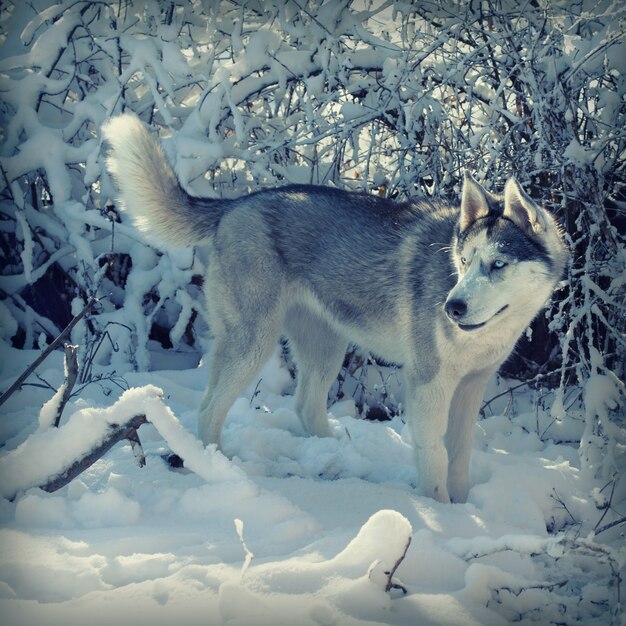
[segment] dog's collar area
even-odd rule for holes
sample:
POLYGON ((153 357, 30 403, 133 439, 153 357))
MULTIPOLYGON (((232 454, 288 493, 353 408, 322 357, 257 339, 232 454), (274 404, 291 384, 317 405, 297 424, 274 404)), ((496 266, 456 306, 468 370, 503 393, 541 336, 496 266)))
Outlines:
POLYGON ((457 323, 457 326, 462 330, 466 332, 476 330, 483 327, 506 309, 507 309, 509 305, 505 305, 499 310, 490 318, 484 322, 477 324, 465 324, 457 323))

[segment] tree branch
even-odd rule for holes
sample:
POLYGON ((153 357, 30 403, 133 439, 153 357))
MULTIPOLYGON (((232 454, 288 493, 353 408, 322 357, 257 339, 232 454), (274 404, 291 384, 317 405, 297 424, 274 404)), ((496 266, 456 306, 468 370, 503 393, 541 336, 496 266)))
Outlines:
POLYGON ((609 529, 622 524, 626 524, 626 516, 625 516, 606 524, 601 527, 594 530, 594 533, 596 536, 609 529))
POLYGON ((2 405, 26 380, 41 364, 63 341, 80 320, 88 314, 99 301, 98 297, 92 296, 84 308, 79 314, 75 316, 65 328, 57 337, 25 371, 18 378, 0 397, 0 405, 2 405))
POLYGON ((58 428, 64 408, 71 396, 72 391, 78 376, 78 371, 77 350, 78 346, 70 344, 64 344, 65 358, 65 379, 62 394, 57 409, 56 415, 53 421, 53 425, 58 428))
MULTIPOLYGON (((140 466, 145 465, 145 458, 142 451, 139 457, 136 452, 139 441, 137 431, 141 425, 147 423, 147 419, 145 415, 137 415, 124 424, 120 425, 111 425, 109 435, 100 445, 93 449, 83 457, 75 461, 66 469, 63 472, 52 478, 45 484, 39 487, 47 492, 54 492, 66 485, 83 472, 90 467, 99 459, 103 456, 116 444, 126 439, 130 441, 140 466)), ((140 443, 138 448, 141 449, 140 443)))

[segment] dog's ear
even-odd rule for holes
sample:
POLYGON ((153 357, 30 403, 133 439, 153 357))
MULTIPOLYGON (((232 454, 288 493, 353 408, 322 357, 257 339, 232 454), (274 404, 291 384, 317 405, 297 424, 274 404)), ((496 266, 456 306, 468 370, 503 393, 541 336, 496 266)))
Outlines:
POLYGON ((459 229, 462 233, 477 220, 488 216, 490 212, 490 201, 494 202, 494 197, 488 192, 478 183, 474 179, 469 172, 465 171, 462 191, 461 208, 459 223, 459 229))
POLYGON ((545 231, 547 227, 546 218, 543 209, 536 204, 524 191, 514 177, 510 177, 506 183, 504 193, 504 209, 503 216, 511 220, 525 232, 529 234, 539 234, 545 231))

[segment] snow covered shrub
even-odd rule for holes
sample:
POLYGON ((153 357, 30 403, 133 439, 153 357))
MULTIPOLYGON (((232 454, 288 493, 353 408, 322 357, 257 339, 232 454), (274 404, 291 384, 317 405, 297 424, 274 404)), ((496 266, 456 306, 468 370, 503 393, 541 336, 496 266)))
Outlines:
POLYGON ((40 334, 52 339, 94 294, 102 299, 98 311, 76 329, 73 338, 83 348, 82 362, 87 364, 95 346, 99 347, 97 358, 104 362, 133 362, 142 369, 149 366, 148 342, 151 337, 178 348, 195 341, 190 324, 201 308, 196 276, 202 274, 202 264, 191 249, 161 256, 143 244, 134 230, 122 222, 111 201, 109 181, 103 175, 100 124, 128 105, 151 118, 157 105, 165 109, 162 93, 180 94, 184 105, 187 83, 193 84, 192 71, 176 42, 177 31, 165 22, 159 3, 102 3, 80 2, 4 3, 1 18, 3 44, 0 65, 3 86, 2 203, 2 245, 7 259, 0 285, 7 306, 20 327, 12 341, 26 348, 37 347, 40 334))
MULTIPOLYGON (((551 383, 580 385, 596 376, 606 376, 617 386, 624 377, 625 283, 626 270, 624 199, 624 5, 610 1, 548 4, 486 0, 471 3, 442 0, 429 3, 334 0, 214 1, 50 2, 4 2, 0 15, 3 132, 1 154, 0 243, 6 260, 0 279, 3 300, 18 328, 13 343, 29 348, 55 335, 92 294, 104 297, 99 308, 74 337, 84 347, 103 337, 97 357, 104 362, 132 361, 140 368, 148 367, 150 340, 181 350, 203 345, 201 290, 202 260, 193 250, 157 252, 118 213, 103 165, 100 126, 112 115, 131 108, 158 131, 183 184, 197 194, 227 197, 289 182, 326 184, 402 198, 420 195, 456 201, 465 168, 496 192, 513 173, 534 197, 559 214, 572 249, 572 262, 551 312, 537 321, 505 371, 520 377, 552 374, 551 383)), ((380 372, 380 387, 363 395, 366 358, 356 350, 344 367, 343 380, 354 378, 360 408, 388 400, 387 374, 380 372)), ((592 417, 595 435, 603 437, 598 419, 592 417)), ((338 395, 349 388, 338 379, 338 395)))

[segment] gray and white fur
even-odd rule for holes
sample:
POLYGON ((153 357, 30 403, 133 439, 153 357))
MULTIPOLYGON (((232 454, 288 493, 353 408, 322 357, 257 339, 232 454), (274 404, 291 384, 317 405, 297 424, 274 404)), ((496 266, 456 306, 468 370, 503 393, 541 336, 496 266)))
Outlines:
POLYGON ((296 185, 260 191, 235 200, 195 198, 182 189, 160 146, 136 116, 126 114, 112 119, 103 130, 111 148, 107 162, 122 204, 139 228, 161 241, 183 246, 203 245, 208 251, 208 268, 205 282, 209 317, 214 338, 206 393, 199 409, 199 435, 205 444, 218 444, 227 411, 262 368, 281 336, 287 336, 297 367, 296 411, 307 434, 323 437, 332 436, 327 417, 326 396, 350 342, 358 344, 390 362, 401 364, 405 383, 406 418, 413 436, 419 493, 443 502, 466 500, 473 427, 488 380, 508 356, 522 332, 545 305, 563 272, 568 254, 555 219, 526 195, 514 178, 507 181, 502 198, 491 194, 466 174, 460 208, 426 201, 394 202, 384 198, 318 186, 296 185))

